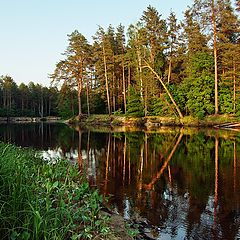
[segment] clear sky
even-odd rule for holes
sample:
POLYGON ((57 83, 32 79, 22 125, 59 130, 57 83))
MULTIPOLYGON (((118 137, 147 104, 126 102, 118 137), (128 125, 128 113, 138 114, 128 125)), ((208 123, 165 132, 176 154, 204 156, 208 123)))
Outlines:
POLYGON ((182 18, 183 12, 193 2, 190 0, 120 0, 116 1, 110 0, 0 0, 0 75, 10 75, 18 85, 23 82, 27 85, 30 81, 41 84, 48 87, 50 82, 48 75, 54 71, 55 65, 62 57, 61 55, 65 50, 68 44, 66 36, 76 29, 86 37, 91 42, 92 37, 96 32, 99 25, 106 28, 111 24, 115 27, 122 23, 126 28, 132 23, 136 23, 140 18, 144 10, 150 5, 156 8, 163 18, 167 18, 171 10, 177 13, 178 18, 182 18))

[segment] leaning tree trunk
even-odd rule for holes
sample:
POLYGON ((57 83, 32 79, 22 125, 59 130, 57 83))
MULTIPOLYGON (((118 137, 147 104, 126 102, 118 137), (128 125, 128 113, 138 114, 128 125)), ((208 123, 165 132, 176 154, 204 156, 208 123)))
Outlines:
POLYGON ((164 83, 162 79, 156 72, 147 62, 146 60, 145 62, 147 66, 145 66, 151 70, 151 71, 157 78, 160 82, 163 87, 171 100, 181 120, 183 117, 183 116, 179 108, 171 94, 168 89, 164 83))

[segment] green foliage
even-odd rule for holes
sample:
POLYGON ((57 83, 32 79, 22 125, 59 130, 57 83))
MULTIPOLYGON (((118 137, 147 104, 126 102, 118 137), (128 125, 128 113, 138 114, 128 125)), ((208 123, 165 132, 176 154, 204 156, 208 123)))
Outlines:
POLYGON ((190 66, 189 67, 189 77, 185 79, 181 85, 179 90, 180 102, 184 102, 184 98, 186 102, 186 107, 192 116, 202 119, 205 115, 213 113, 214 109, 214 77, 212 73, 213 59, 211 56, 206 53, 197 53, 192 57, 190 66))
POLYGON ((11 145, 0 143, 0 216, 1 214, 0 222, 1 226, 0 233, 2 239, 66 239, 70 238, 75 239, 91 239, 97 236, 103 236, 109 233, 105 218, 100 216, 102 198, 97 192, 90 189, 88 183, 81 179, 77 167, 69 164, 67 161, 58 161, 55 165, 45 162, 39 158, 34 151, 17 148, 11 145))
POLYGON ((130 96, 127 100, 127 110, 126 115, 131 116, 139 117, 143 117, 144 115, 144 107, 143 103, 141 99, 140 93, 135 90, 134 88, 130 88, 130 96))
POLYGON ((172 115, 172 111, 169 108, 169 107, 166 102, 167 100, 164 101, 163 98, 165 98, 165 96, 160 97, 162 98, 154 97, 151 102, 151 103, 150 107, 151 105, 150 111, 149 109, 150 115, 155 116, 170 116, 172 115))
POLYGON ((190 65, 189 69, 190 75, 195 76, 201 76, 205 73, 212 75, 213 67, 213 57, 207 53, 203 52, 198 52, 191 58, 190 65))
POLYGON ((165 61, 166 56, 163 54, 164 53, 159 51, 156 55, 154 60, 154 64, 156 72, 160 75, 158 76, 162 76, 164 71, 164 68, 166 64, 166 59, 165 61))
POLYGON ((58 112, 59 116, 65 119, 73 117, 77 111, 77 104, 75 100, 74 105, 73 107, 72 104, 70 100, 69 99, 65 99, 61 104, 59 104, 58 108, 58 112))
POLYGON ((117 116, 122 115, 123 115, 123 113, 121 109, 116 110, 118 111, 113 112, 113 115, 119 115, 117 116))
POLYGON ((171 165, 173 168, 177 166, 183 171, 184 178, 182 178, 182 181, 179 181, 180 189, 183 184, 187 189, 190 194, 191 198, 201 202, 204 206, 207 204, 209 197, 212 193, 212 189, 214 189, 214 175, 212 174, 214 171, 214 161, 212 161, 215 146, 214 142, 214 138, 207 137, 204 133, 199 132, 196 134, 185 135, 184 140, 180 146, 179 146, 177 154, 172 158, 171 165), (205 187, 199 188, 199 184, 201 184, 205 187))
MULTIPOLYGON (((92 96, 91 94, 90 103, 90 113, 99 114, 105 114, 106 112, 106 106, 104 100, 98 92, 93 92, 92 96)), ((83 110, 86 114, 87 112, 87 105, 86 100, 83 100, 83 110)))
POLYGON ((229 114, 233 113, 233 103, 232 98, 233 100, 231 90, 230 91, 229 87, 221 87, 220 91, 219 92, 219 107, 220 113, 224 113, 229 114))
POLYGON ((191 114, 201 119, 206 115, 208 114, 212 114, 214 112, 213 97, 213 88, 210 87, 213 86, 213 78, 212 78, 208 76, 201 76, 203 77, 196 78, 195 77, 194 82, 191 83, 190 91, 188 93, 188 97, 187 106, 191 114))
POLYGON ((237 99, 236 104, 236 113, 234 113, 238 116, 240 116, 240 99, 237 99))
POLYGON ((140 229, 139 224, 133 224, 135 225, 129 224, 125 224, 125 227, 128 234, 132 239, 134 239, 139 235, 140 231, 138 229, 139 227, 140 229))

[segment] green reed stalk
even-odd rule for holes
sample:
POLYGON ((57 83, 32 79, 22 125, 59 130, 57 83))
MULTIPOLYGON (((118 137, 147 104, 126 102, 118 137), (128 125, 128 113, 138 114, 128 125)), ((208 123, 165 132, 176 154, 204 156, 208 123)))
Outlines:
POLYGON ((102 201, 102 197, 97 192, 90 189, 88 183, 82 180, 79 174, 76 166, 70 165, 68 161, 64 160, 59 161, 55 164, 50 164, 45 162, 32 150, 19 148, 9 144, 0 143, 0 236, 4 239, 22 239, 27 240, 31 239, 35 240, 40 239, 91 239, 100 235, 105 238, 109 233, 109 229, 107 226, 107 220, 100 215, 102 201))

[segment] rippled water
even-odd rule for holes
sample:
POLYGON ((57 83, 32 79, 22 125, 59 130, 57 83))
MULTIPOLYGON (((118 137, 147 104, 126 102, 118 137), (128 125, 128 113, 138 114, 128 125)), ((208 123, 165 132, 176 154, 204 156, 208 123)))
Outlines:
POLYGON ((80 129, 74 130, 64 125, 44 124, 32 124, 28 125, 0 125, 0 140, 11 141, 22 146, 31 146, 43 151, 46 159, 53 160, 57 158, 66 157, 73 162, 77 162, 82 170, 86 172, 91 185, 97 186, 102 194, 106 196, 111 196, 110 201, 115 211, 121 214, 127 219, 132 219, 147 224, 150 236, 159 239, 238 239, 240 235, 240 158, 240 135, 235 132, 225 131, 186 129, 173 129, 161 128, 154 131, 114 132, 85 131, 80 129))

